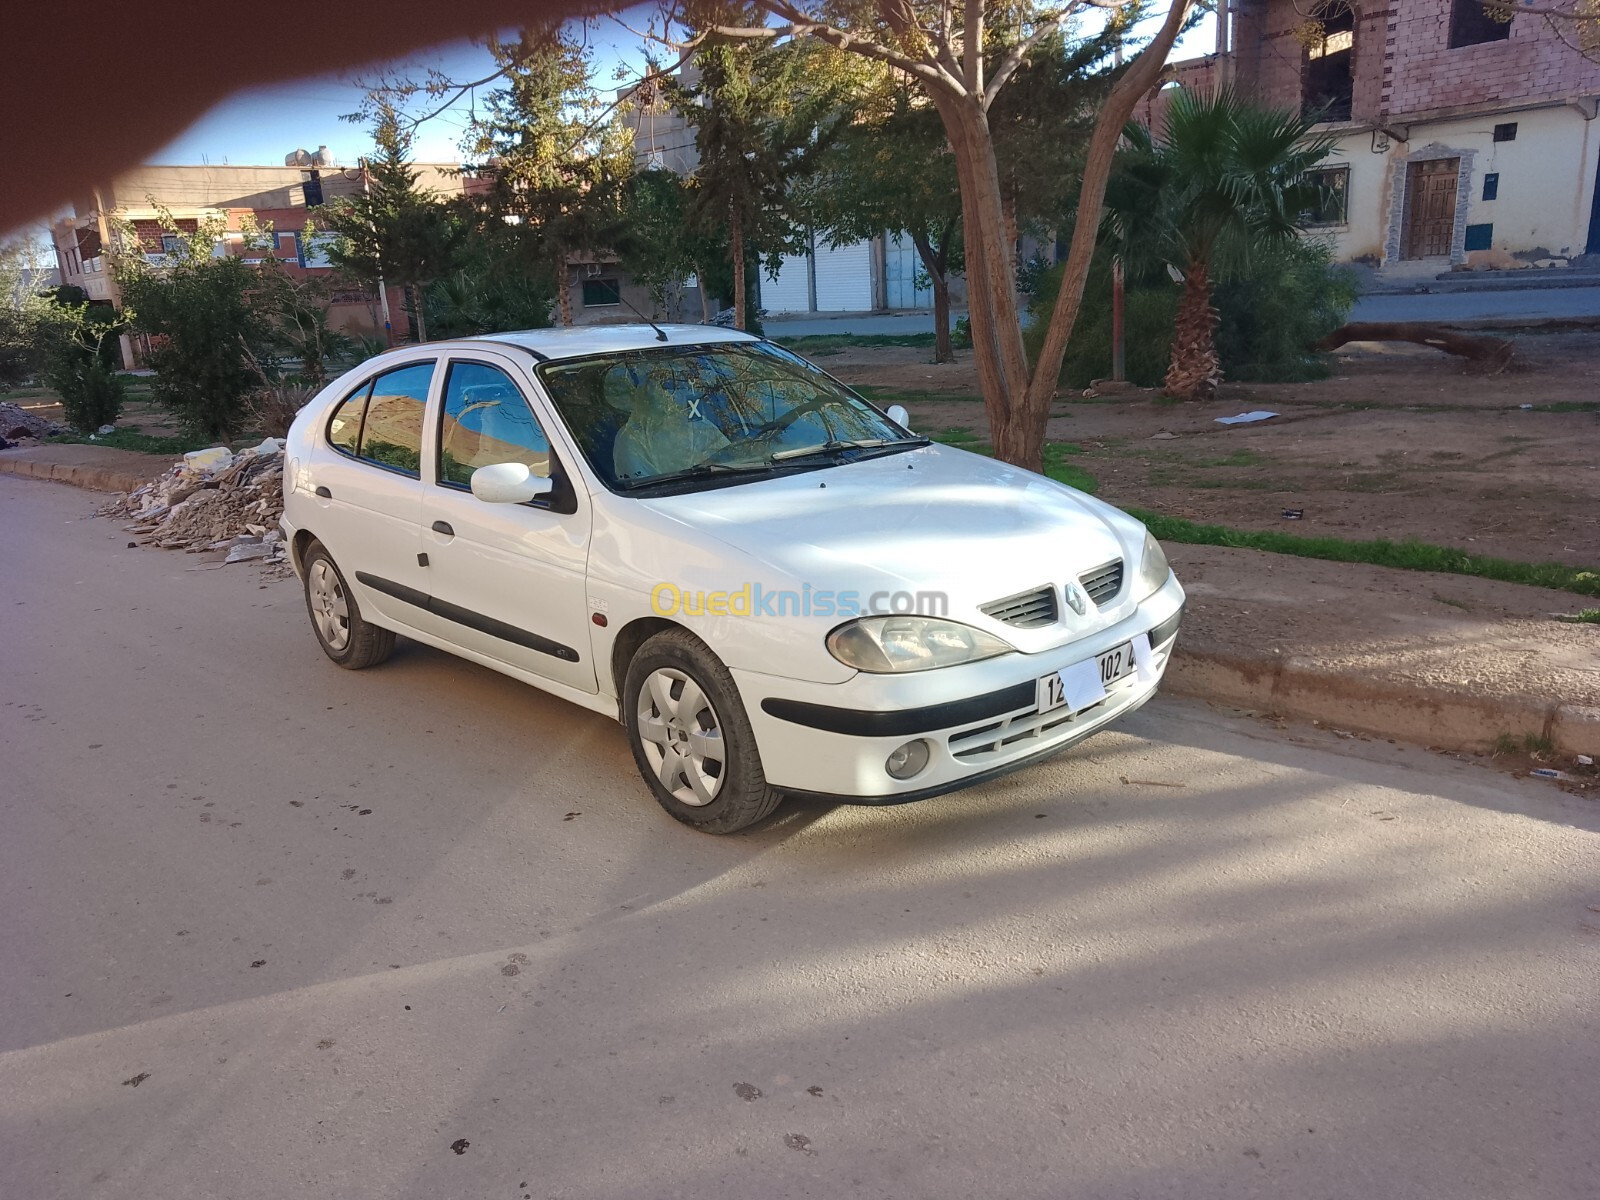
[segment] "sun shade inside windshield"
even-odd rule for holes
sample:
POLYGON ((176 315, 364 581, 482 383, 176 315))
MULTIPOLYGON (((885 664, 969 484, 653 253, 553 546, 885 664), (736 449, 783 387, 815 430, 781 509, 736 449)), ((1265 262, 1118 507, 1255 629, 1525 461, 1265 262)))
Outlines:
POLYGON ((712 346, 652 348, 548 364, 540 368, 540 377, 590 464, 608 487, 628 489, 690 473, 752 470, 779 465, 809 451, 863 443, 897 442, 907 434, 810 364, 767 343, 738 343, 712 346))

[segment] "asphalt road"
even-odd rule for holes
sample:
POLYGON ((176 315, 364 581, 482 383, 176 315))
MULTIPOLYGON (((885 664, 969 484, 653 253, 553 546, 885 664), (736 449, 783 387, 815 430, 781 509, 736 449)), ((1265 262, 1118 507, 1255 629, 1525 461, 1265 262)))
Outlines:
POLYGON ((205 570, 199 557, 125 548, 125 534, 87 516, 94 497, 52 484, 0 477, 0 608, 7 620, 0 681, 0 1194, 22 1200, 249 1198, 843 1197, 1301 1198, 1594 1198, 1600 1185, 1600 813, 1592 804, 1441 756, 1290 730, 1166 700, 1058 760, 974 791, 902 809, 805 808, 757 834, 718 840, 675 826, 647 798, 616 727, 482 669, 412 645, 380 670, 345 674, 321 659, 291 581, 262 584, 253 566, 205 570))
MULTIPOLYGON (((1351 321, 1422 321, 1513 318, 1600 316, 1600 287, 1585 288, 1507 289, 1490 291, 1417 294, 1379 294, 1361 297, 1350 314, 1351 321)), ((932 314, 863 314, 792 318, 774 317, 766 322, 766 333, 780 338, 833 334, 881 335, 932 332, 932 314)))

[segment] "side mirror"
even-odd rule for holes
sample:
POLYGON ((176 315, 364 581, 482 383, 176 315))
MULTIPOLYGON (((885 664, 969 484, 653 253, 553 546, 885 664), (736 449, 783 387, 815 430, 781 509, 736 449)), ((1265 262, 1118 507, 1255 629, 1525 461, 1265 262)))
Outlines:
POLYGON ((521 504, 549 494, 554 487, 551 478, 534 475, 526 464, 508 462, 489 465, 476 469, 470 477, 471 492, 478 500, 488 503, 521 504))
POLYGON ((886 414, 889 418, 901 427, 910 430, 909 413, 903 405, 895 404, 888 408, 886 414))

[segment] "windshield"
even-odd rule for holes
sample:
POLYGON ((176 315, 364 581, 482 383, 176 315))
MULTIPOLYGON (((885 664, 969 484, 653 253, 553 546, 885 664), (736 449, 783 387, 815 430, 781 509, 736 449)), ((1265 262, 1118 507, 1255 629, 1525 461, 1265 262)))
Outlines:
POLYGON ((590 464, 610 489, 628 490, 694 477, 753 476, 817 467, 853 454, 922 443, 811 364, 766 342, 737 342, 693 347, 665 347, 615 353, 541 366, 539 376, 590 464))

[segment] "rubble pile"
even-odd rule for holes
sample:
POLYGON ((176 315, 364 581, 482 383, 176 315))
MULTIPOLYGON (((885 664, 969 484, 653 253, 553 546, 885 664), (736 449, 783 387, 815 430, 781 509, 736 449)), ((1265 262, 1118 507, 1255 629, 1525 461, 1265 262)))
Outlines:
POLYGON ((25 439, 40 439, 64 432, 63 427, 54 422, 49 421, 13 403, 0 403, 0 447, 18 443, 25 439))
POLYGON ((258 446, 233 453, 222 447, 192 452, 163 475, 100 508, 98 515, 130 519, 125 527, 142 544, 191 552, 227 551, 226 563, 251 561, 282 562, 288 557, 277 524, 282 511, 283 450, 280 441, 269 438, 258 446))

